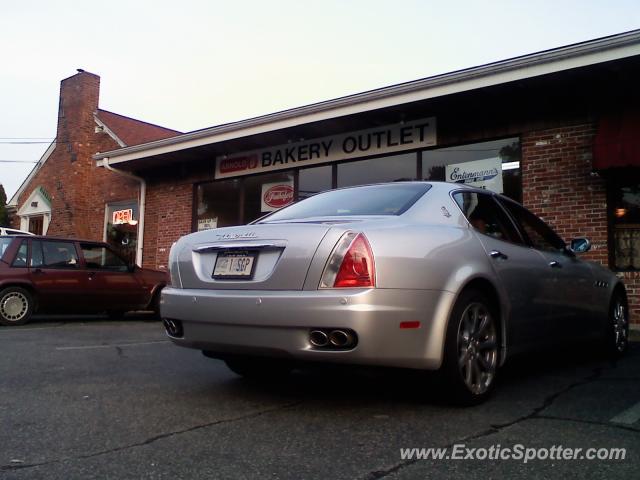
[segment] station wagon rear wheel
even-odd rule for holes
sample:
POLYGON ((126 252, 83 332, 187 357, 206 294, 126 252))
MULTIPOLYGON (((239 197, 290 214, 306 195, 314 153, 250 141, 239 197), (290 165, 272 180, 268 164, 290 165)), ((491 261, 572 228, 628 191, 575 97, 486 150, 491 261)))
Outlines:
POLYGON ((455 305, 448 326, 444 355, 443 372, 452 396, 457 403, 471 405, 484 401, 490 394, 494 387, 497 372, 499 351, 499 340, 496 315, 491 304, 481 292, 473 290, 469 290, 462 293, 455 305))
POLYGON ((0 292, 0 324, 7 326, 22 325, 28 322, 32 314, 34 301, 31 293, 25 289, 20 287, 8 287, 0 292))

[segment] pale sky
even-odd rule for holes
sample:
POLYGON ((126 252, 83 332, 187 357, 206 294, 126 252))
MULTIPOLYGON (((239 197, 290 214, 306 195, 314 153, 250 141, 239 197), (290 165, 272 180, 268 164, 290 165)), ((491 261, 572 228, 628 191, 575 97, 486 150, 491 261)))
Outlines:
POLYGON ((324 100, 640 28, 640 3, 636 0, 529 1, 331 0, 314 1, 122 0, 95 2, 64 0, 3 0, 0 15, 0 179, 10 199, 55 135, 60 80, 82 68, 101 77, 100 108, 183 131, 199 129, 324 100), (31 144, 14 142, 48 142, 31 144))

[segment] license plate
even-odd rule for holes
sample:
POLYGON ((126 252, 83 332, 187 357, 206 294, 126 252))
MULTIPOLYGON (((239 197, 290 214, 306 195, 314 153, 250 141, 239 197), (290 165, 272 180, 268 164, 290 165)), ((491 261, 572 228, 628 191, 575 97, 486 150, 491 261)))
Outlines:
POLYGON ((251 279, 253 276, 257 252, 249 252, 245 251, 239 252, 220 252, 217 256, 212 277, 215 279, 251 279))

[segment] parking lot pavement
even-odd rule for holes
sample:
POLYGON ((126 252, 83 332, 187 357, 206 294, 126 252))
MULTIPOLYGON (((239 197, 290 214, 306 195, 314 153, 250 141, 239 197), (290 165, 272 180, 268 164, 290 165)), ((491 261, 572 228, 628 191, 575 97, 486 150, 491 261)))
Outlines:
POLYGON ((20 328, 0 328, 0 478, 32 479, 115 478, 335 478, 340 479, 494 477, 635 478, 640 470, 640 373, 640 344, 634 343, 627 358, 615 364, 587 354, 579 348, 517 360, 502 372, 502 381, 494 397, 481 406, 466 409, 450 407, 436 392, 424 394, 419 386, 436 387, 426 378, 389 372, 328 370, 317 372, 298 372, 283 383, 265 385, 244 381, 226 369, 223 363, 205 358, 196 351, 178 348, 167 342, 160 323, 141 317, 128 317, 120 322, 101 319, 45 319, 20 328), (512 449, 519 444, 541 456, 553 447, 626 449, 625 460, 515 460, 477 459, 486 453, 512 449), (401 449, 442 447, 476 459, 401 459, 401 449))

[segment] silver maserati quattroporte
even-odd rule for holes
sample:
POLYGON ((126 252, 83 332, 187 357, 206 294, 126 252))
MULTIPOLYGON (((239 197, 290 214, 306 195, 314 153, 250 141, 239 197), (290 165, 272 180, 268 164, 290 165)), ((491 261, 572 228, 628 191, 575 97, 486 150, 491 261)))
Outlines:
POLYGON ((340 189, 324 192, 284 208, 245 226, 222 228, 186 235, 174 244, 170 254, 171 285, 162 290, 161 313, 169 337, 177 345, 202 350, 207 356, 223 359, 233 371, 242 375, 264 375, 288 372, 294 365, 305 362, 327 362, 440 371, 454 399, 467 404, 480 402, 492 391, 499 367, 514 354, 555 342, 580 339, 596 340, 611 353, 620 354, 627 350, 628 316, 625 286, 611 271, 577 257, 591 248, 588 239, 579 237, 566 244, 549 226, 522 206, 504 196, 458 184, 431 182, 397 182, 340 189))

